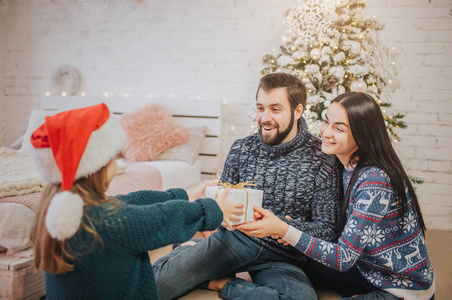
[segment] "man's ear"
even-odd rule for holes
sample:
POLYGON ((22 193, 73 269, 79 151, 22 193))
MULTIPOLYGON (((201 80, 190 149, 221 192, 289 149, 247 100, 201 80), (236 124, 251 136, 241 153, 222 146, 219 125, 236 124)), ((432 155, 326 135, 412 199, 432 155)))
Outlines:
POLYGON ((299 104, 294 110, 294 116, 295 120, 296 120, 300 119, 304 110, 304 108, 302 104, 299 104))

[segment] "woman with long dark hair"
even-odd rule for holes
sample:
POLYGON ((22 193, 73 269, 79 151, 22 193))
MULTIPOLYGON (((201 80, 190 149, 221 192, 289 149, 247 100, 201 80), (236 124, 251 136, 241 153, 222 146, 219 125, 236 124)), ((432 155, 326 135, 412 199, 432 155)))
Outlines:
POLYGON ((269 211, 256 207, 255 212, 262 219, 254 222, 267 222, 266 230, 256 230, 252 223, 242 225, 237 229, 249 235, 260 237, 272 236, 287 245, 291 245, 312 259, 334 270, 325 270, 323 279, 332 278, 343 287, 338 291, 346 297, 361 294, 353 299, 433 299, 435 290, 433 269, 429 259, 424 236, 425 226, 416 194, 404 169, 391 144, 379 106, 372 97, 363 93, 349 92, 335 98, 326 113, 321 129, 323 152, 336 155, 344 166, 343 177, 345 195, 342 212, 342 233, 337 243, 330 243, 311 236, 292 227, 269 211))

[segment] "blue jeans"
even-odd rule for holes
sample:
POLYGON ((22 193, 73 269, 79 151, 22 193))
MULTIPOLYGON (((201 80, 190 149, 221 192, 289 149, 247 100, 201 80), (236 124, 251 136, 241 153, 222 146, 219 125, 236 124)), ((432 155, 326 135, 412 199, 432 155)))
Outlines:
POLYGON ((161 300, 173 299, 181 296, 196 287, 200 284, 215 278, 229 276, 234 276, 235 273, 248 271, 253 283, 235 277, 225 285, 220 294, 220 298, 227 299, 316 299, 316 295, 312 285, 302 269, 301 263, 269 250, 251 240, 239 231, 230 231, 220 228, 216 233, 192 246, 185 246, 179 247, 169 254, 156 261, 153 266, 158 293, 161 300))

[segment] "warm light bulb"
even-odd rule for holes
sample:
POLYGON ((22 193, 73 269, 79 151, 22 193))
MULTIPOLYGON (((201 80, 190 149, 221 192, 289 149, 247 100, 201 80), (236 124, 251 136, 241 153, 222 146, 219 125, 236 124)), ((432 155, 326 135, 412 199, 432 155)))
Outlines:
POLYGON ((46 92, 45 94, 46 96, 50 96, 50 92, 46 92))
POLYGON ((61 96, 65 97, 66 95, 67 97, 67 94, 64 90, 61 94, 61 96))
POLYGON ((225 106, 229 103, 227 102, 229 101, 225 100, 221 103, 225 106))
POLYGON ((85 91, 84 93, 83 91, 81 94, 82 97, 85 97, 86 95, 85 91))
POLYGON ((106 92, 104 92, 104 96, 107 97, 110 95, 106 92))

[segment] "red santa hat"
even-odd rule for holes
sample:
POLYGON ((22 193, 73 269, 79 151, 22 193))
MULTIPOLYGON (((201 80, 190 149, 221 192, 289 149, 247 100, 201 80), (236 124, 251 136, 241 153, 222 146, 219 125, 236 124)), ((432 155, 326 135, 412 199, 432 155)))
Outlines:
POLYGON ((126 134, 117 118, 111 114, 107 106, 103 104, 67 111, 45 118, 45 123, 34 132, 31 137, 31 142, 34 148, 32 155, 42 179, 50 183, 61 183, 62 191, 56 194, 52 199, 46 215, 46 226, 51 237, 60 240, 68 239, 78 231, 83 214, 83 199, 78 195, 69 191, 75 180, 93 174, 105 166, 120 153, 127 140, 126 134))

